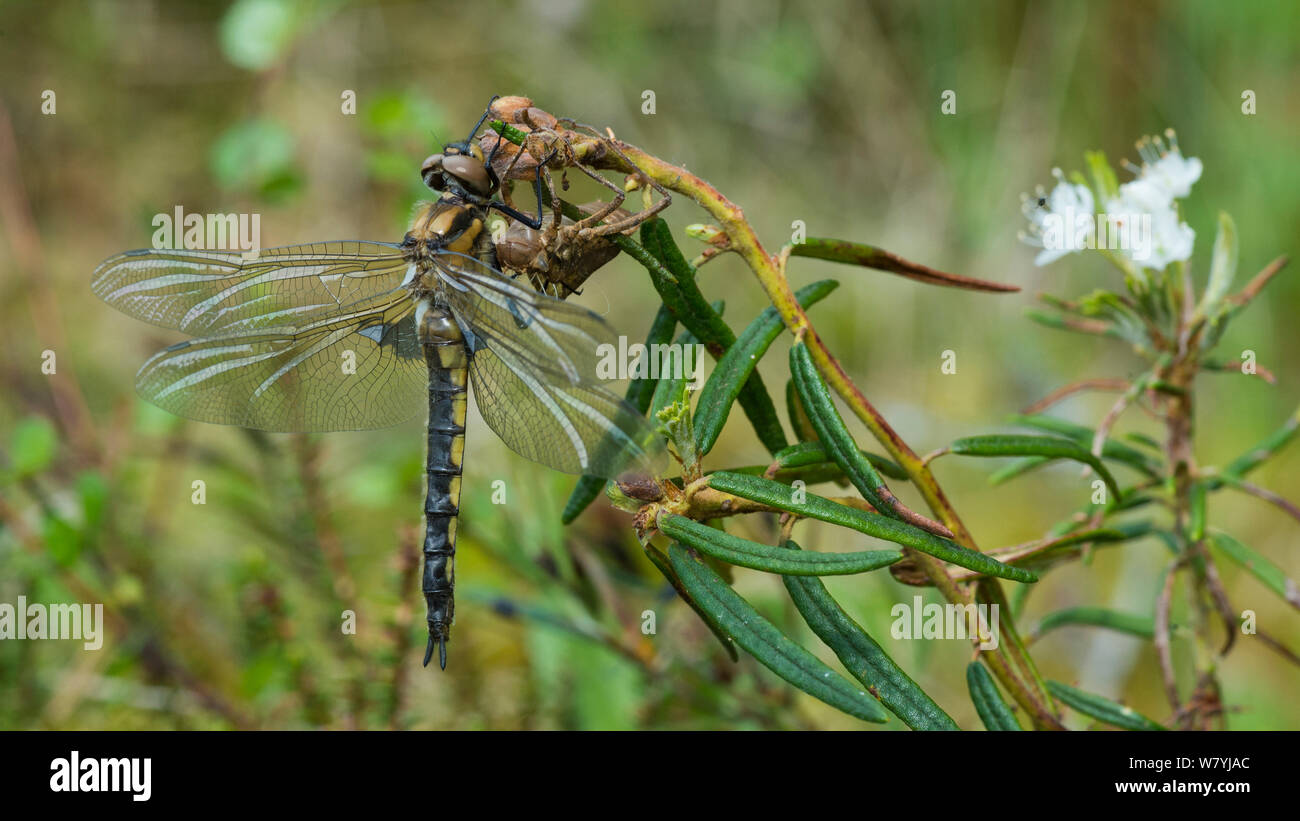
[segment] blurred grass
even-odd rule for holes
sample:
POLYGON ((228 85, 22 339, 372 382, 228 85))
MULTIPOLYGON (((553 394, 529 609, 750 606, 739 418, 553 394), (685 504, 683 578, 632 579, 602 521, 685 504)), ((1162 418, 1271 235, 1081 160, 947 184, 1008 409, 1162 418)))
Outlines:
MULTIPOLYGON (((685 607, 664 601, 622 515, 594 508, 566 535, 557 516, 572 481, 514 457, 479 424, 470 429, 460 556, 461 603, 448 675, 419 670, 420 599, 394 568, 400 529, 419 524, 420 426, 320 438, 321 463, 304 475, 292 439, 169 421, 131 395, 135 367, 173 336, 115 314, 89 294, 88 273, 106 255, 148 244, 156 212, 261 212, 263 246, 336 238, 397 239, 420 192, 418 161, 469 126, 492 94, 527 94, 548 110, 601 126, 703 176, 742 206, 770 250, 780 247, 801 219, 811 234, 867 241, 940 269, 1020 284, 1024 293, 999 297, 928 288, 870 272, 835 269, 841 297, 816 309, 818 328, 861 387, 920 453, 982 430, 1068 380, 1130 373, 1137 363, 1119 347, 1047 331, 1020 317, 1036 291, 1076 295, 1115 275, 1097 258, 1037 269, 1019 242, 1019 192, 1048 181, 1052 165, 1079 169, 1085 148, 1132 159, 1135 138, 1174 126, 1185 153, 1206 163, 1187 215, 1198 236, 1195 275, 1202 277, 1218 209, 1236 217, 1244 275, 1295 249, 1300 169, 1297 153, 1300 20, 1285 4, 1159 3, 821 3, 815 17, 790 3, 668 2, 651 6, 483 2, 455 5, 244 0, 208 5, 119 2, 7 4, 0 10, 0 102, 9 113, 33 235, 7 210, 0 238, 1 447, 25 418, 63 419, 39 366, 41 352, 55 344, 60 373, 81 386, 93 438, 110 453, 109 504, 100 538, 80 546, 72 567, 133 613, 132 628, 94 655, 54 642, 0 643, 0 727, 323 726, 373 725, 390 671, 405 667, 400 727, 852 727, 856 723, 785 687, 748 659, 731 667, 685 607), (636 627, 642 609, 657 610, 659 634, 650 641, 668 666, 656 676, 605 646, 535 621, 495 615, 488 602, 502 595, 576 620, 597 612, 605 628, 636 627), (571 566, 567 542, 628 575, 617 610, 589 599, 592 580, 571 566), (414 604, 405 632, 418 647, 385 660, 383 624, 414 604), (335 538, 356 589, 339 592, 319 535, 335 538), (314 520, 301 476, 319 477, 326 521, 314 520), (360 635, 338 639, 340 604, 358 612, 360 635), (492 480, 507 481, 508 507, 489 504, 492 480), (957 116, 938 114, 944 89, 957 91, 957 116), (207 505, 189 504, 193 479, 207 481, 207 505), (957 351, 957 375, 939 374, 943 350, 957 351), (1258 115, 1239 113, 1244 88, 1256 91, 1258 115), (57 114, 41 115, 42 90, 57 92, 57 114), (343 90, 356 91, 357 115, 341 114, 343 90), (656 114, 640 113, 645 89, 656 92, 656 114), (53 298, 42 309, 29 276, 53 298)), ((1221 464, 1273 429, 1300 404, 1300 329, 1292 320, 1300 279, 1290 270, 1228 335, 1224 352, 1253 348, 1280 384, 1213 374, 1202 381, 1198 457, 1221 464)), ((1029 540, 1078 503, 1077 470, 1063 467, 993 490, 983 465, 950 461, 938 476, 984 547, 1029 540)), ((1127 637, 1069 627, 1034 645, 1044 675, 1115 696, 1154 716, 1164 707, 1153 653, 1127 637)), ((1053 608, 1089 603, 1141 610, 1154 597, 1164 550, 1152 540, 1049 575, 1029 599, 1026 623, 1053 608)), ((1231 727, 1300 727, 1290 696, 1300 675, 1248 641, 1223 669, 1231 727)), ((964 726, 977 726, 961 680, 968 651, 962 643, 891 642, 900 664, 964 726)), ((639 267, 623 258, 592 280, 582 299, 633 339, 644 335, 654 294, 639 267)), ((0 530, 0 600, 78 600, 56 565, 0 530)), ((1211 518, 1297 576, 1293 523, 1252 499, 1227 497, 1211 518)), ((52 470, 4 492, 35 526, 40 502, 79 522, 76 431, 64 430, 52 470)), ((725 256, 702 269, 701 284, 738 328, 765 304, 743 265, 725 256)), ((831 590, 883 642, 890 605, 914 594, 879 575, 830 581, 831 590)), ((1245 574, 1225 568, 1230 597, 1287 639, 1294 617, 1245 574)), ((798 624, 777 580, 738 570, 738 587, 787 628, 798 624)), ((728 427, 713 455, 716 465, 762 461, 745 424, 728 427)), ((1259 473, 1259 483, 1300 498, 1293 452, 1259 473)), ((1110 400, 1085 396, 1059 408, 1068 419, 1095 423, 1110 400)), ((790 270, 795 286, 829 275, 826 264, 800 259, 790 270)), ((703 217, 680 200, 665 215, 675 231, 703 217)), ((778 355, 761 368, 770 386, 786 382, 778 355)), ((1121 430, 1152 430, 1137 416, 1121 430)))

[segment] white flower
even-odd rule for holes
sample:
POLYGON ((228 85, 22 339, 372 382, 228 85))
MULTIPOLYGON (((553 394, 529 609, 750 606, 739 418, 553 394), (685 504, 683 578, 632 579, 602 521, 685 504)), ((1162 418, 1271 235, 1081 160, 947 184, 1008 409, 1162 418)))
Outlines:
POLYGON ((1052 169, 1058 185, 1048 195, 1040 185, 1033 196, 1022 194, 1022 210, 1029 222, 1028 231, 1020 234, 1021 241, 1043 249, 1034 260, 1039 267, 1084 248, 1105 247, 1134 262, 1138 267, 1161 270, 1170 263, 1190 259, 1196 233, 1180 219, 1176 200, 1186 197, 1204 169, 1199 159, 1182 157, 1173 130, 1167 130, 1168 144, 1159 137, 1144 137, 1136 144, 1143 165, 1124 164, 1136 177, 1118 187, 1118 194, 1106 202, 1103 214, 1095 215, 1093 194, 1087 186, 1067 182, 1060 169, 1052 169))
POLYGON ((1143 163, 1141 168, 1128 164, 1137 176, 1132 180, 1119 186, 1119 197, 1107 202, 1107 214, 1120 216, 1119 222, 1127 222, 1130 230, 1127 243, 1121 244, 1120 253, 1143 267, 1160 270, 1172 262, 1188 260, 1192 254, 1195 235, 1194 230, 1180 220, 1175 200, 1186 197, 1202 172, 1202 164, 1198 158, 1184 158, 1178 147, 1175 133, 1171 130, 1166 131, 1169 147, 1158 137, 1145 137, 1136 144, 1143 163))
POLYGON ((1173 200, 1152 204, 1150 188, 1138 180, 1120 187, 1120 196, 1106 202, 1107 246, 1141 267, 1161 270, 1170 263, 1189 259, 1192 253, 1195 236, 1194 230, 1181 221, 1173 200), (1113 231, 1118 231, 1118 235, 1110 236, 1113 231))
POLYGON ((1167 187, 1146 177, 1140 177, 1119 186, 1119 199, 1108 202, 1108 206, 1121 204, 1131 211, 1140 211, 1153 212, 1172 207, 1173 199, 1167 187))
POLYGON ((1172 262, 1188 260, 1192 256, 1195 234, 1192 228, 1180 220, 1176 211, 1171 207, 1153 215, 1151 237, 1151 258, 1141 262, 1146 267, 1160 270, 1172 262))
POLYGON ((1168 149, 1159 137, 1146 137, 1136 145, 1143 160, 1140 177, 1165 190, 1171 199, 1180 199, 1189 195, 1191 187, 1202 175, 1202 162, 1197 158, 1184 158, 1179 149, 1174 131, 1170 129, 1165 132, 1170 143, 1168 149))
POLYGON ((1044 249, 1035 257, 1035 265, 1042 266, 1086 247, 1092 247, 1091 234, 1093 226, 1094 202, 1091 190, 1086 186, 1067 182, 1061 170, 1057 168, 1051 173, 1059 181, 1049 195, 1041 185, 1036 188, 1034 197, 1022 193, 1022 211, 1030 224, 1027 232, 1020 232, 1020 239, 1027 244, 1044 249), (1088 224, 1084 225, 1080 217, 1085 217, 1088 224))

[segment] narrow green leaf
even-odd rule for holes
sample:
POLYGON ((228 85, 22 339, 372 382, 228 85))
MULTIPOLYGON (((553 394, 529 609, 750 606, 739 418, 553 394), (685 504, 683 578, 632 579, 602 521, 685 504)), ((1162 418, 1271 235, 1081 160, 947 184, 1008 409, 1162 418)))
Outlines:
POLYGON ((1200 316, 1206 316, 1216 313, 1221 301, 1227 296, 1235 276, 1238 258, 1238 241, 1235 225, 1231 217, 1225 212, 1219 212, 1218 231, 1212 253, 1210 271, 1206 288, 1197 311, 1200 316))
MULTIPOLYGON (((1065 535, 1081 528, 1091 514, 1095 513, 1097 506, 1088 501, 1080 506, 1068 517, 1060 521, 1048 531, 1048 535, 1054 537, 1065 535)), ((1108 511, 1108 515, 1113 515, 1121 512, 1139 508, 1151 504, 1154 500, 1153 495, 1137 490, 1134 486, 1125 490, 1124 495, 1118 503, 1113 505, 1108 511)))
POLYGON ((1086 448, 1072 440, 1045 436, 996 434, 967 437, 954 441, 950 446, 950 451, 955 454, 980 457, 1029 456, 1042 456, 1054 459, 1066 458, 1090 465, 1109 488, 1115 500, 1122 498, 1120 488, 1102 462, 1086 448))
POLYGON ((1113 323, 1093 318, 1082 318, 1068 317, 1035 308, 1026 308, 1024 312, 1025 318, 1050 328, 1107 337, 1119 338, 1123 336, 1113 323))
POLYGON ((801 242, 790 246, 790 256, 811 258, 865 267, 896 274, 928 284, 987 292, 1012 292, 1021 290, 1018 286, 1003 284, 939 271, 920 264, 911 262, 897 255, 874 246, 842 240, 822 238, 806 238, 801 242))
MULTIPOLYGON (((832 461, 821 441, 808 441, 798 443, 783 449, 774 455, 774 462, 778 465, 778 469, 798 468, 832 461)), ((910 478, 905 470, 894 462, 880 455, 863 451, 859 451, 863 458, 867 459, 879 472, 889 477, 906 481, 910 478)))
MULTIPOLYGON (((580 477, 565 506, 561 516, 562 524, 568 524, 575 520, 600 494, 606 483, 603 477, 585 475, 580 477)), ((647 335, 645 344, 647 351, 654 350, 653 345, 661 345, 670 341, 676 325, 675 315, 665 306, 661 305, 647 335)), ((643 415, 648 411, 659 379, 633 379, 625 394, 625 399, 643 415)))
POLYGON ((878 491, 884 486, 884 482, 869 461, 861 453, 834 405, 823 381, 817 371, 805 344, 797 342, 790 349, 790 369, 794 383, 802 404, 825 450, 844 471, 852 483, 871 505, 891 518, 899 518, 897 512, 884 499, 878 491))
MULTIPOLYGON (((1052 538, 1038 550, 1018 558, 1010 558, 999 554, 999 558, 1009 563, 1033 568, 1040 571, 1062 559, 1080 552, 1075 546, 1090 542, 1095 548, 1141 538, 1152 533, 1153 528, 1149 521, 1144 521, 1126 522, 1102 528, 1082 530, 1065 534, 1053 534, 1052 538)), ((1000 554, 1000 550, 993 553, 1000 554)))
POLYGON ((1011 479, 1032 471, 1053 461, 1047 457, 1039 456, 1030 456, 1017 459, 989 475, 988 481, 992 485, 997 486, 1011 479))
POLYGON ((1103 151, 1087 151, 1084 155, 1087 166, 1092 177, 1095 191, 1100 194, 1100 203, 1118 197, 1118 180, 1103 151))
MULTIPOLYGON (((694 268, 681 253, 666 222, 658 217, 641 224, 642 243, 673 275, 679 300, 669 306, 676 314, 679 321, 696 335, 715 359, 720 359, 736 341, 735 334, 716 312, 711 310, 696 281, 694 268)), ((759 374, 753 371, 745 382, 737 398, 760 440, 771 454, 780 450, 787 442, 772 400, 759 374)))
POLYGON ((788 415, 797 440, 801 442, 810 442, 816 440, 816 434, 799 399, 792 379, 787 381, 785 394, 788 415))
MULTIPOLYGON (((647 351, 652 351, 656 345, 661 346, 670 342, 677 324, 674 315, 666 306, 661 305, 658 310, 645 339, 645 347, 647 351)), ((643 414, 648 410, 652 396, 659 379, 648 377, 637 379, 632 379, 624 397, 630 404, 643 414)))
MULTIPOLYGON (((959 730, 957 724, 903 671, 859 624, 848 615, 829 593, 819 578, 786 576, 783 581, 796 607, 812 630, 836 655, 848 671, 856 678, 892 712, 911 728, 917 730, 959 730)), ((791 541, 785 545, 792 550, 799 550, 798 545, 791 541)))
POLYGON ((1073 709, 1101 721, 1123 729, 1138 731, 1164 731, 1165 727, 1127 707, 1110 700, 1049 679, 1047 683, 1048 690, 1054 697, 1073 709))
POLYGON ((902 559, 901 551, 891 550, 832 553, 793 551, 744 539, 685 517, 672 514, 662 514, 658 520, 658 527, 665 535, 710 556, 733 565, 779 574, 804 576, 843 575, 867 572, 887 566, 902 559))
POLYGON ((686 602, 720 643, 733 662, 739 662, 739 655, 734 641, 713 615, 703 609, 684 585, 670 564, 668 557, 649 544, 645 552, 649 559, 671 585, 682 600, 686 602))
POLYGON ((733 468, 730 472, 747 475, 760 476, 774 479, 780 483, 788 485, 797 480, 809 485, 814 485, 829 482, 842 482, 847 484, 847 480, 841 468, 833 462, 826 461, 789 468, 779 468, 771 477, 767 476, 768 466, 762 465, 733 468))
POLYGON ((1188 534, 1192 542, 1198 542, 1205 538, 1207 497, 1207 491, 1206 484, 1202 482, 1194 482, 1190 488, 1188 534))
POLYGON ((1278 429, 1270 434, 1250 449, 1242 454, 1224 469, 1224 473, 1241 478, 1246 476, 1261 464, 1274 455, 1294 438, 1300 429, 1300 409, 1278 429))
MULTIPOLYGON (((769 306, 747 327, 719 360, 713 372, 700 393, 695 407, 695 429, 698 453, 705 455, 712 449, 726 422, 733 404, 760 360, 784 327, 776 307, 769 306)), ((800 305, 806 308, 823 299, 837 287, 838 283, 832 280, 822 280, 799 290, 795 296, 800 305)))
MULTIPOLYGON (((648 414, 652 424, 661 410, 686 395, 685 384, 686 380, 684 372, 671 376, 661 376, 658 380, 652 395, 648 414)), ((674 342, 684 349, 697 343, 699 339, 688 329, 682 331, 674 342)), ((714 304, 719 310, 723 307, 720 302, 714 304)))
POLYGON ((989 556, 969 549, 904 522, 852 508, 802 490, 797 492, 790 487, 764 478, 721 471, 709 475, 709 485, 718 490, 758 502, 774 508, 850 528, 874 537, 905 545, 954 564, 988 575, 1024 582, 1036 582, 1037 576, 1029 571, 1004 564, 989 556), (804 496, 803 501, 794 501, 796 495, 804 496))
POLYGON ((1091 626, 1105 628, 1147 639, 1154 638, 1154 621, 1152 616, 1127 613, 1099 607, 1079 606, 1055 611, 1044 616, 1039 623, 1035 633, 1040 636, 1052 630, 1065 626, 1091 626))
POLYGON ((691 556, 682 545, 672 543, 668 551, 672 567, 689 593, 705 610, 713 615, 724 630, 744 649, 779 676, 803 691, 842 711, 868 722, 881 723, 887 721, 887 714, 877 701, 783 634, 726 584, 721 577, 700 560, 691 556))
MULTIPOLYGON (((1053 432, 1073 440, 1089 449, 1096 433, 1093 429, 1046 415, 1013 415, 1007 419, 1010 424, 1023 425, 1053 432)), ((1117 440, 1108 438, 1103 444, 1102 457, 1123 463, 1153 478, 1161 477, 1162 473, 1162 460, 1154 458, 1117 440)))
POLYGON ((1142 445, 1159 453, 1163 453, 1163 446, 1152 437, 1146 434, 1139 432, 1129 432, 1124 434, 1124 438, 1142 445))
POLYGON ((1285 572, 1270 560, 1226 533, 1215 531, 1210 536, 1211 541, 1217 549, 1234 562, 1246 569, 1267 587, 1295 608, 1300 609, 1300 589, 1293 580, 1286 576, 1285 572))
POLYGON ((982 664, 977 661, 968 664, 966 674, 968 687, 972 701, 983 724, 988 731, 1019 731, 1023 730, 1015 716, 1000 694, 992 678, 982 664))

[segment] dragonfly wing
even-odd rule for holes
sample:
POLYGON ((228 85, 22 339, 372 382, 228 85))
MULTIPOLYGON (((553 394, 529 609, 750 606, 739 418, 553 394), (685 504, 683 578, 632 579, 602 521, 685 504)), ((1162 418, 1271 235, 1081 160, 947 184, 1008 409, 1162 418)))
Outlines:
POLYGON ((662 447, 654 429, 636 409, 599 384, 556 377, 555 372, 536 368, 530 360, 515 356, 516 345, 490 346, 475 351, 469 368, 477 406, 486 423, 510 448, 525 457, 564 472, 617 478, 628 473, 652 477, 661 473, 662 447))
POLYGON ((471 257, 446 252, 436 260, 445 290, 444 295, 462 328, 468 326, 475 339, 471 344, 491 349, 535 373, 544 372, 554 381, 598 383, 597 364, 605 352, 616 350, 614 332, 600 316, 586 308, 545 295, 512 280, 493 268, 471 257))
POLYGON ((403 289, 298 327, 281 327, 202 338, 172 345, 147 361, 136 378, 139 394, 165 410, 193 420, 273 431, 323 431, 368 429, 393 425, 411 417, 424 406, 427 390, 427 370, 414 323, 413 306, 403 289))
POLYGON ((141 250, 124 252, 101 263, 92 277, 92 290, 106 302, 132 317, 199 337, 302 325, 316 318, 341 312, 346 307, 392 291, 401 284, 407 265, 399 245, 364 241, 334 241, 261 250, 256 258, 246 259, 238 253, 192 250, 141 250))

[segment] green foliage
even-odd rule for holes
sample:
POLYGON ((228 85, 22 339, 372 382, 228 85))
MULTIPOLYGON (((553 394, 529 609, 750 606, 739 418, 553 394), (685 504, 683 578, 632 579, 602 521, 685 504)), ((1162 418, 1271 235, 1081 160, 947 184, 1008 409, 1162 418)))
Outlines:
POLYGON ((236 124, 221 134, 212 146, 210 160, 213 176, 220 187, 239 192, 254 192, 271 201, 283 200, 295 193, 301 185, 301 175, 297 167, 293 137, 283 125, 268 118, 255 118, 236 124))
POLYGON ((10 468, 16 479, 29 476, 45 471, 54 460, 58 446, 58 436, 53 426, 45 419, 38 417, 26 418, 14 428, 10 438, 10 468))
MULTIPOLYGON (((679 322, 697 338, 715 358, 721 359, 737 340, 736 336, 703 296, 696 281, 694 268, 679 251, 666 222, 656 217, 641 224, 642 245, 659 265, 647 265, 654 284, 665 304, 674 314, 679 322)), ((739 391, 738 399, 761 441, 771 454, 785 447, 787 443, 770 396, 757 373, 750 371, 739 391)))
POLYGON ((1155 631, 1153 619, 1149 616, 1121 612, 1105 608, 1086 606, 1079 606, 1051 612, 1041 619, 1035 633, 1040 636, 1052 630, 1065 626, 1093 626, 1106 628, 1149 640, 1154 638, 1155 631))
POLYGON ((969 549, 904 522, 837 503, 811 493, 801 494, 807 497, 800 501, 790 487, 760 477, 724 472, 709 475, 709 484, 713 488, 781 510, 845 527, 888 541, 894 542, 979 573, 1024 582, 1037 581, 1037 575, 1023 569, 1004 564, 989 556, 969 549))
POLYGON ((967 683, 971 699, 985 728, 990 731, 1019 731, 1023 729, 1002 697, 987 670, 977 661, 968 665, 966 672, 967 683))
POLYGON ((1055 681, 1048 681, 1048 687, 1054 696, 1073 709, 1083 714, 1122 729, 1141 731, 1163 731, 1165 727, 1127 707, 1110 700, 1055 681))
POLYGON ((882 723, 887 720, 887 713, 870 695, 856 687, 781 632, 735 592, 718 574, 697 558, 692 558, 682 546, 673 543, 668 550, 673 568, 689 593, 739 645, 779 676, 805 692, 863 721, 882 723))
MULTIPOLYGON (((781 320, 775 308, 769 307, 750 323, 733 344, 729 346, 700 393, 695 410, 696 421, 697 449, 702 456, 711 450, 723 428, 733 403, 742 391, 761 358, 783 329, 781 320)), ((794 294, 800 305, 806 308, 827 296, 839 285, 834 280, 823 280, 805 287, 794 294)))
POLYGON ((743 539, 684 517, 666 513, 658 519, 657 526, 666 536, 715 558, 733 565, 790 576, 818 576, 862 573, 888 566, 902 559, 903 554, 896 550, 867 551, 846 553, 831 553, 795 552, 743 539))
POLYGON ((1269 559, 1225 533, 1215 531, 1211 536, 1211 542, 1221 553, 1235 563, 1248 571, 1274 593, 1296 609, 1300 609, 1300 590, 1295 581, 1287 577, 1284 571, 1269 559))
POLYGON ((987 435, 966 437, 954 441, 950 446, 952 454, 985 457, 1029 456, 1047 459, 1069 459, 1087 464, 1094 469, 1117 499, 1122 496, 1120 488, 1100 459, 1073 441, 1052 437, 1020 435, 987 435))
POLYGON ((833 404, 829 393, 816 370, 806 346, 797 342, 790 350, 790 367, 793 383, 802 405, 822 446, 862 495, 875 509, 897 518, 894 508, 884 500, 880 492, 886 486, 872 464, 857 447, 833 404))
MULTIPOLYGON (((914 730, 958 730, 958 726, 889 656, 883 649, 832 597, 819 578, 788 575, 783 578, 787 590, 798 611, 812 630, 836 655, 845 668, 902 721, 914 730)), ((788 540, 784 545, 791 550, 799 550, 798 545, 788 540)))

